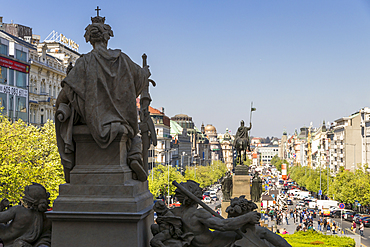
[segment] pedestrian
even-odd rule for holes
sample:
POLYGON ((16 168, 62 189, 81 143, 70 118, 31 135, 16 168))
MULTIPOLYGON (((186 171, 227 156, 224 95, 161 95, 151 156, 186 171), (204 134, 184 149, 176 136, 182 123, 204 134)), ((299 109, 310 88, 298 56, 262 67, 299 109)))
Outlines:
POLYGON ((296 228, 296 232, 303 230, 302 229, 302 225, 300 224, 298 224, 296 228))
POLYGON ((332 230, 333 234, 336 234, 336 224, 334 221, 332 225, 332 230))
POLYGON ((270 212, 268 213, 271 219, 272 222, 274 215, 274 210, 271 208, 270 212))
POLYGON ((322 220, 321 216, 318 221, 318 230, 321 231, 322 220))
POLYGON ((313 225, 310 221, 307 228, 309 230, 313 230, 313 225))
POLYGON ((357 222, 353 221, 352 226, 353 227, 351 227, 353 232, 355 233, 356 231, 356 223, 357 222))
POLYGON ((361 220, 359 228, 360 234, 363 238, 364 235, 363 234, 364 229, 364 225, 362 221, 361 220))

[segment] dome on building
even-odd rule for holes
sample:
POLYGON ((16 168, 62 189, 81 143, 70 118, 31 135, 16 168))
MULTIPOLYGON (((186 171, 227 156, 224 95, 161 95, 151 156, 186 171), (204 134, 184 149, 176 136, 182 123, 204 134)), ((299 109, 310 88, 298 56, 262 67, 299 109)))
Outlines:
POLYGON ((209 124, 205 127, 205 132, 207 133, 212 132, 213 133, 217 133, 216 129, 213 125, 209 124))
POLYGON ((184 118, 188 118, 189 116, 185 114, 178 114, 173 117, 179 117, 177 118, 183 117, 184 118))
POLYGON ((181 127, 186 129, 190 129, 194 128, 194 122, 192 121, 192 117, 187 116, 189 115, 183 114, 178 114, 173 117, 170 119, 178 123, 181 127))

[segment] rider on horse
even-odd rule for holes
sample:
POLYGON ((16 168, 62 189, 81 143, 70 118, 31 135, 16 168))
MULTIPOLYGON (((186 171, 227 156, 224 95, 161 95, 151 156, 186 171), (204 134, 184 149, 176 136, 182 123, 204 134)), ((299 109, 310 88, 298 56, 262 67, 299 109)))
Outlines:
POLYGON ((246 156, 245 152, 246 150, 250 150, 250 143, 249 139, 248 132, 252 127, 252 126, 251 122, 249 127, 245 127, 244 125, 244 121, 242 119, 241 124, 242 125, 238 128, 235 139, 234 143, 234 147, 236 148, 238 155, 238 159, 240 162, 241 164, 241 151, 245 150, 244 151, 244 158, 242 159, 246 160, 246 156))

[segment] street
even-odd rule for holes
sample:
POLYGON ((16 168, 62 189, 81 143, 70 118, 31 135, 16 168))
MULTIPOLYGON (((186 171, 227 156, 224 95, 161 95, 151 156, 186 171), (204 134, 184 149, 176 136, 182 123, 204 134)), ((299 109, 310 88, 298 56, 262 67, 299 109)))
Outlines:
MULTIPOLYGON (((271 226, 275 226, 281 231, 284 227, 290 233, 288 234, 293 234, 295 231, 297 226, 300 222, 299 221, 295 223, 294 223, 292 218, 287 219, 289 224, 284 223, 276 226, 275 220, 271 221, 269 217, 265 217, 265 223, 268 224, 269 230, 271 226)), ((347 221, 344 219, 327 217, 327 219, 334 220, 339 227, 343 226, 344 234, 348 235, 352 235, 356 234, 359 235, 358 224, 357 227, 356 233, 354 233, 350 230, 352 223, 353 222, 347 221)), ((365 227, 364 232, 364 237, 361 237, 361 243, 365 246, 370 246, 370 229, 369 227, 365 227)), ((313 225, 315 230, 319 229, 318 228, 318 223, 319 216, 318 216, 314 219, 314 223, 313 225)), ((288 206, 288 210, 296 208, 295 207, 296 202, 294 202, 294 205, 290 205, 288 206)), ((328 232, 326 231, 322 231, 323 235, 324 234, 332 235, 332 231, 328 232)), ((340 233, 338 233, 338 236, 340 236, 340 233)))

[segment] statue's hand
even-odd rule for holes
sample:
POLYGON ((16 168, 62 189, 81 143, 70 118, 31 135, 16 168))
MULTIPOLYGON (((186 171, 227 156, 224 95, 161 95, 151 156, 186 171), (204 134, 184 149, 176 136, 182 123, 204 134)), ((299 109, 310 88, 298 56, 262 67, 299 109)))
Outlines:
POLYGON ((261 216, 260 217, 260 213, 253 211, 248 213, 245 216, 247 220, 247 223, 254 224, 258 224, 261 216))
POLYGON ((147 65, 143 68, 144 70, 144 72, 148 75, 145 77, 149 78, 151 75, 149 68, 149 65, 147 65))

